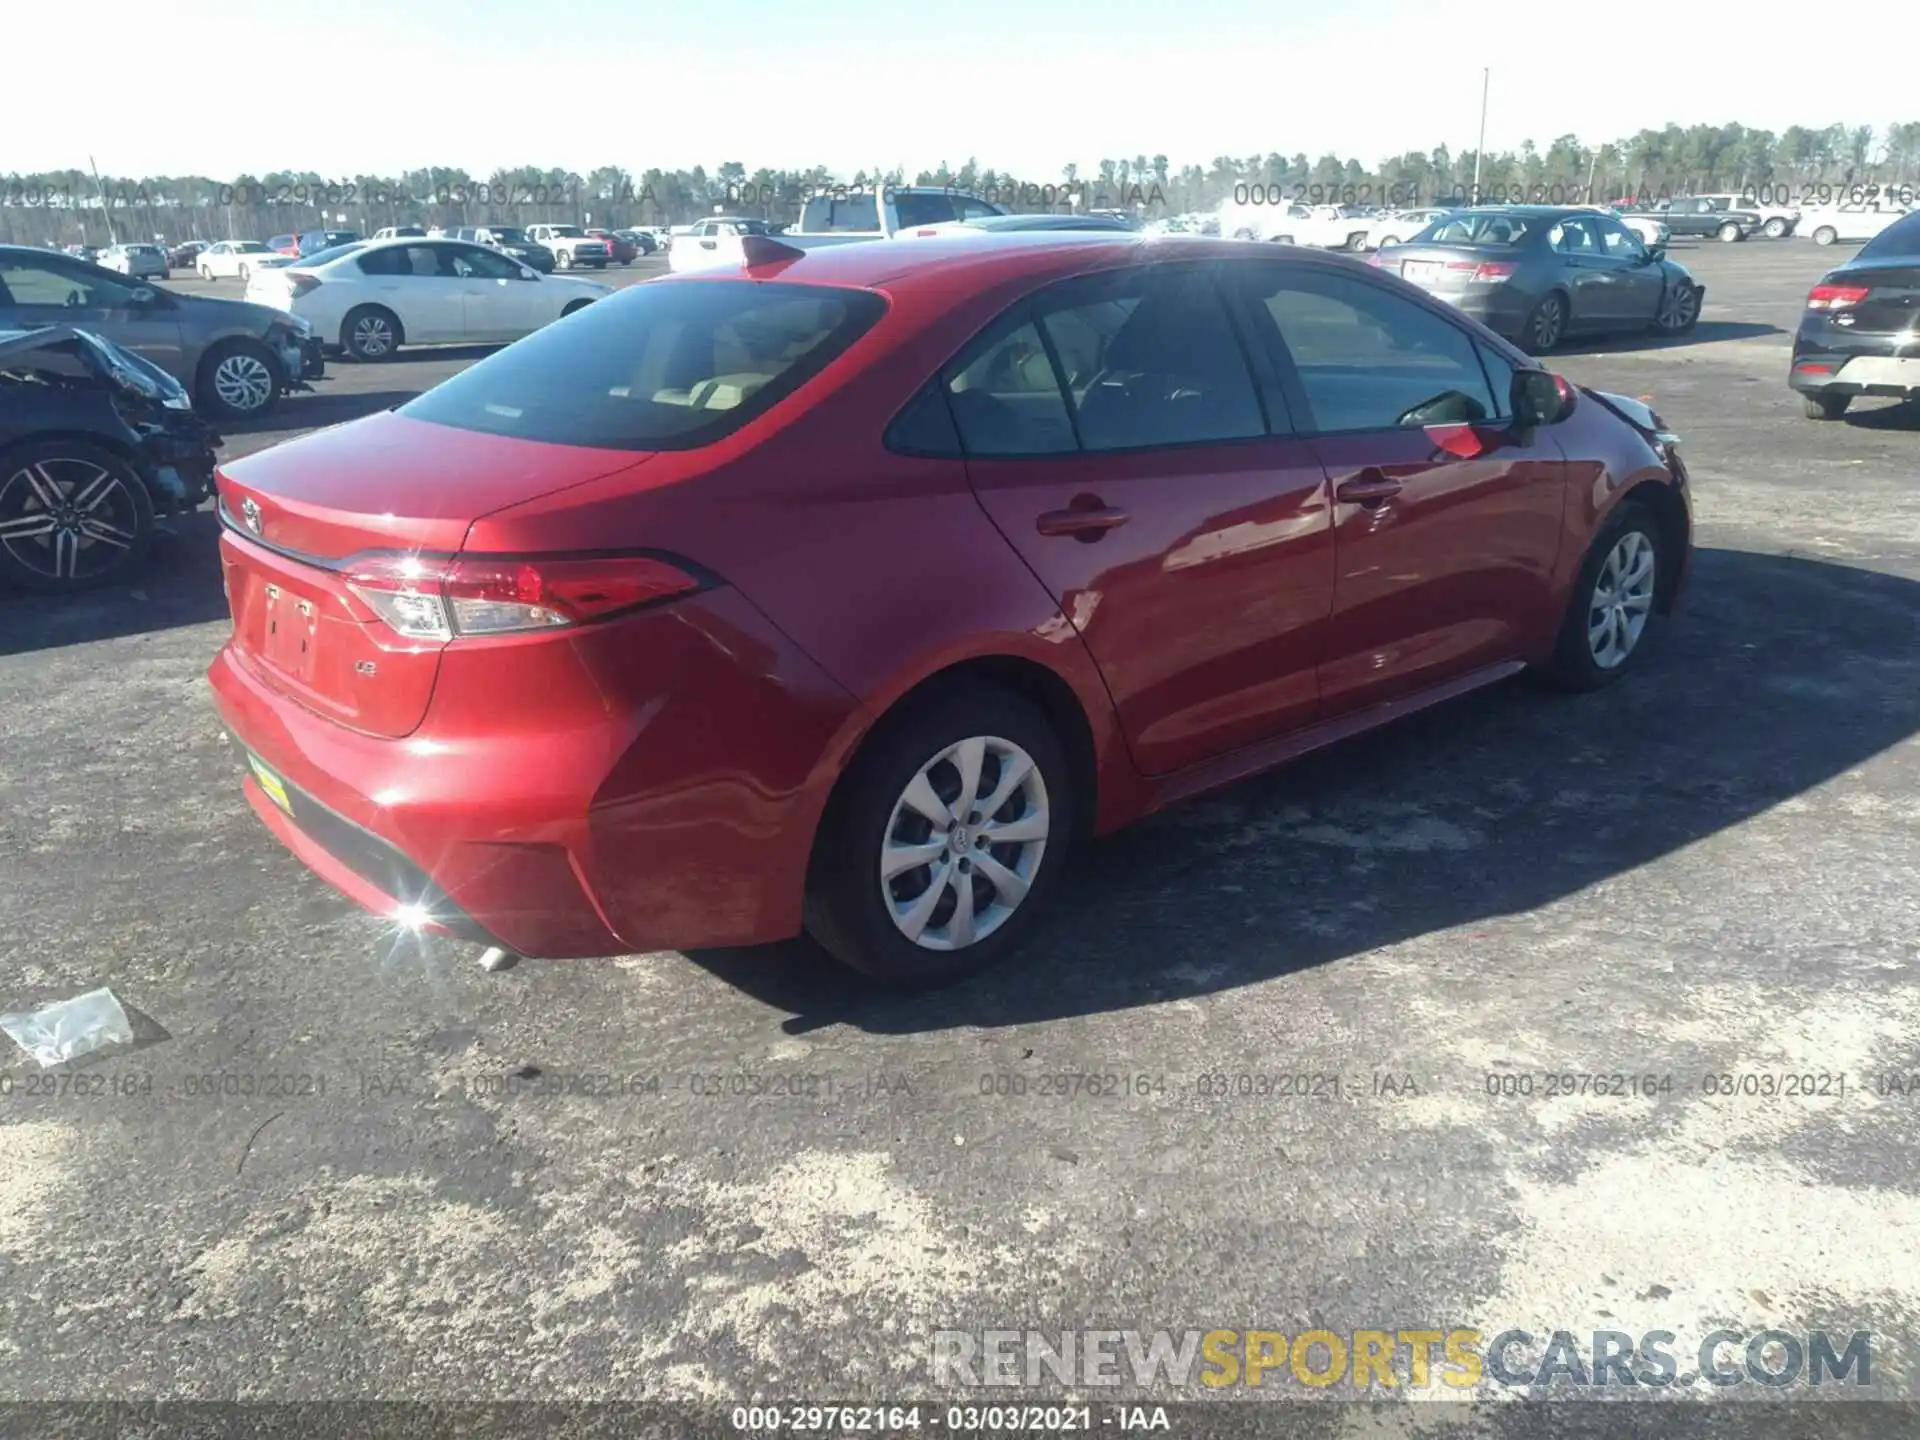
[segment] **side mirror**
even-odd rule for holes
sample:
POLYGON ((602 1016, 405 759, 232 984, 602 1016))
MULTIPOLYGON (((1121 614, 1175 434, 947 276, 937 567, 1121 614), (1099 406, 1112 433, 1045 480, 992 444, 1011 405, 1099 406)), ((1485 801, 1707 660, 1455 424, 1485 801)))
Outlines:
POLYGON ((1514 373, 1510 393, 1510 407, 1516 428, 1527 429, 1557 423, 1572 412, 1575 392, 1570 384, 1557 375, 1541 370, 1519 370, 1514 373))

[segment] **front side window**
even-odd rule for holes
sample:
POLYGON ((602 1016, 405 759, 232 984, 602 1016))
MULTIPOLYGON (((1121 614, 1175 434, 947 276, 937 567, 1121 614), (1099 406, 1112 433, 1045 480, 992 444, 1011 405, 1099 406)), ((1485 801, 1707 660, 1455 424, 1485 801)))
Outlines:
POLYGON ((801 229, 802 233, 829 233, 840 232, 873 233, 880 229, 876 196, 868 195, 853 195, 841 197, 823 195, 810 198, 803 208, 801 229))
POLYGON ((933 225, 954 220, 956 216, 954 202, 945 195, 914 192, 902 192, 895 195, 894 200, 898 226, 902 229, 933 225))
POLYGON ((125 283, 103 272, 72 270, 33 259, 21 260, 0 257, 0 290, 14 305, 55 307, 66 309, 95 309, 125 307, 132 304, 132 289, 125 283))
POLYGON ((1247 439, 1265 434, 1265 425, 1254 383, 1223 305, 1208 275, 1201 270, 1156 267, 1069 282, 1040 299, 1041 321, 1057 352, 1069 389, 1082 447, 1094 451, 1247 439))
POLYGON ((474 246, 449 247, 455 272, 463 277, 472 277, 486 279, 519 279, 523 267, 501 254, 474 246))
POLYGON ((1646 249, 1640 238, 1618 222, 1611 220, 1601 220, 1596 226, 1604 254, 1610 258, 1625 261, 1636 261, 1643 257, 1646 249))
POLYGON ((634 286, 579 312, 567 326, 549 327, 481 361, 401 407, 400 415, 453 427, 556 444, 634 451, 696 449, 730 434, 801 386, 866 333, 885 312, 885 300, 871 291, 834 287, 728 280, 634 286))
POLYGON ((1319 432, 1346 432, 1487 421, 1500 411, 1469 334, 1412 301, 1350 276, 1304 270, 1266 272, 1254 280, 1258 295, 1299 381, 1319 432))

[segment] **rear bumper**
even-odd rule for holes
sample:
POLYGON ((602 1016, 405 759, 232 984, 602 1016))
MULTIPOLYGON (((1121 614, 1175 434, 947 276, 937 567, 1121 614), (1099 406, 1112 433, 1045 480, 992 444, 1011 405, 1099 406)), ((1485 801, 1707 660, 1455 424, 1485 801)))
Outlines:
POLYGON ((1894 355, 1890 344, 1886 354, 1872 355, 1826 353, 1815 351, 1796 351, 1789 374, 1789 385, 1794 391, 1816 395, 1882 396, 1905 398, 1920 395, 1920 354, 1894 355))
POLYGON ((573 639, 449 646, 422 726, 402 739, 363 734, 315 714, 268 683, 256 662, 225 645, 207 672, 217 710, 233 736, 290 787, 290 816, 246 780, 252 806, 287 847, 349 898, 391 919, 404 907, 432 927, 549 959, 762 943, 797 934, 814 830, 837 771, 836 742, 856 726, 858 707, 735 591, 719 590, 582 631, 573 639))

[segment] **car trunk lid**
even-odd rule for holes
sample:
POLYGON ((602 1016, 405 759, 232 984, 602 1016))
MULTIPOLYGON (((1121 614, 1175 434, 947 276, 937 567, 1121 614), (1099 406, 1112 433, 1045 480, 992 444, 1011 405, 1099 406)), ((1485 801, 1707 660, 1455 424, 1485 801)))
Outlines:
POLYGON ((1903 260, 1881 265, 1858 265, 1831 273, 1814 291, 1809 304, 1824 291, 1831 297, 1826 307, 1835 323, 1856 334, 1883 335, 1913 330, 1920 321, 1920 260, 1903 260))
POLYGON ((1399 275, 1410 283, 1437 295, 1459 295, 1475 284, 1505 278, 1511 274, 1519 253, 1511 248, 1472 245, 1420 244, 1401 246, 1375 253, 1376 267, 1399 275))
POLYGON ((550 445, 467 431, 385 413, 312 435, 297 443, 237 461, 219 472, 223 576, 233 617, 235 653, 262 681, 330 719, 368 733, 400 738, 418 728, 431 697, 445 641, 404 637, 386 625, 352 588, 353 559, 371 552, 449 556, 459 552, 474 521, 489 513, 646 462, 649 453, 550 445))

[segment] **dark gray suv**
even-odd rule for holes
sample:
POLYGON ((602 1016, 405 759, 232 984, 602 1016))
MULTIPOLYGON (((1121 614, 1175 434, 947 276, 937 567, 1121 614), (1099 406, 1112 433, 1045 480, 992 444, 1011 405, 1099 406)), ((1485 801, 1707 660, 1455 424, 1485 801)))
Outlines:
POLYGON ((46 325, 70 325, 93 332, 139 355, 181 381, 202 413, 228 421, 247 421, 268 413, 286 390, 304 389, 325 371, 320 346, 305 319, 246 302, 185 295, 134 280, 84 261, 41 248, 0 245, 0 329, 23 330, 46 325))

